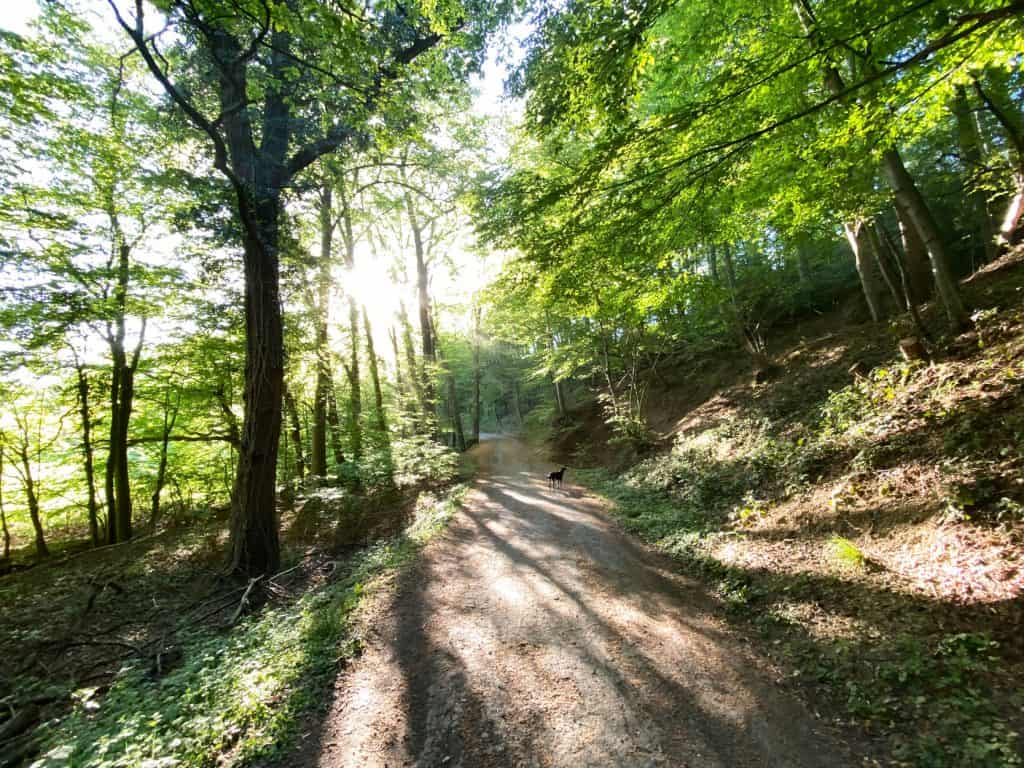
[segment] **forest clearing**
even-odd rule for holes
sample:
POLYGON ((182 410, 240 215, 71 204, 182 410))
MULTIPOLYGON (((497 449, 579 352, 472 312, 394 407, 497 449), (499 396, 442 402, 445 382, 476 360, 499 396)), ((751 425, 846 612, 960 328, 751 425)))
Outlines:
POLYGON ((1017 0, 773 0, 763 3, 565 0, 11 0, 0 19, 0 697, 0 768, 213 768, 687 766, 907 766, 925 768, 1024 766, 1024 2, 1017 0))

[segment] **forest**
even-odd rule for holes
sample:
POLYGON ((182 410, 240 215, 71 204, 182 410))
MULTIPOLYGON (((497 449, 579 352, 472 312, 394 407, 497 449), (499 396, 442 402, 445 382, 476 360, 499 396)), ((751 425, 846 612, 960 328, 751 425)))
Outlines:
POLYGON ((694 0, 14 0, 0 18, 0 556, 0 766, 687 766, 1024 766, 1024 3, 1019 0, 694 0))

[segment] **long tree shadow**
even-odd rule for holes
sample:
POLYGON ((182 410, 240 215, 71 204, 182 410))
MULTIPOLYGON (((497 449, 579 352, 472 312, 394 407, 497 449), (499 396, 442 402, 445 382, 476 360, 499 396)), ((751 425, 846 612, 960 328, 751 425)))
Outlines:
MULTIPOLYGON (((678 577, 679 562, 655 554, 617 532, 599 505, 572 490, 551 491, 533 474, 510 473, 480 480, 465 509, 420 564, 402 571, 379 630, 397 679, 394 691, 402 717, 394 742, 381 745, 416 766, 623 765, 854 765, 840 741, 860 757, 879 753, 879 745, 855 730, 835 735, 779 690, 762 659, 711 618, 717 602, 699 583, 678 577), (652 628, 669 628, 667 642, 651 643, 652 628), (588 737, 590 746, 567 723, 588 737)), ((898 638, 852 637, 839 644, 805 632, 797 638, 781 635, 787 646, 797 645, 803 676, 835 699, 837 663, 873 657, 878 664, 863 670, 865 687, 873 681, 892 701, 881 708, 894 733, 938 729, 900 697, 921 696, 936 674, 943 682, 951 669, 943 657, 926 656, 899 688, 897 663, 909 647, 898 638)), ((779 573, 764 569, 727 568, 711 575, 726 581, 753 585, 749 611, 772 615, 787 604, 836 595, 833 613, 858 619, 860 605, 886 603, 910 616, 942 609, 950 618, 936 630, 951 634, 971 619, 964 606, 922 596, 916 598, 858 580, 779 573), (772 580, 772 590, 757 589, 772 580)), ((936 693, 936 706, 957 705, 952 689, 936 693)), ((953 721, 969 735, 974 722, 954 709, 953 721)), ((335 765, 322 756, 306 765, 335 765)))
MULTIPOLYGON (((402 707, 405 713, 404 749, 418 766, 477 765, 483 763, 465 762, 469 756, 484 754, 491 768, 513 768, 516 764, 504 731, 497 727, 482 695, 474 687, 471 676, 461 658, 430 632, 435 607, 427 594, 433 577, 430 564, 426 563, 403 573, 398 586, 399 598, 394 608, 397 621, 392 642, 392 650, 402 674, 402 707)), ((525 742, 531 752, 530 734, 519 734, 519 743, 525 742)))
POLYGON ((445 542, 421 568, 403 575, 393 653, 402 669, 407 743, 416 765, 440 765, 445 755, 456 765, 588 764, 593 765, 842 765, 844 760, 834 742, 813 732, 813 719, 744 662, 748 652, 704 617, 698 589, 662 572, 665 563, 614 531, 597 505, 565 506, 565 497, 550 498, 539 481, 527 485, 517 478, 489 478, 476 485, 482 498, 471 502, 445 542), (536 682, 535 698, 544 699, 543 686, 570 679, 589 703, 580 708, 581 722, 593 717, 591 743, 574 763, 554 746, 565 727, 561 713, 537 709, 524 722, 533 723, 533 733, 493 727, 504 719, 501 689, 486 678, 502 671, 481 666, 481 656, 452 642, 451 634, 483 635, 503 645, 492 651, 498 656, 512 645, 529 648, 515 657, 520 669, 505 684, 514 689, 523 678, 536 682), (609 602, 633 604, 649 623, 665 622, 693 637, 697 647, 658 659, 627 617, 613 618, 597 606, 609 602), (519 600, 531 606, 525 625, 513 626, 492 594, 511 578, 518 578, 519 600), (501 578, 490 583, 474 548, 486 553, 488 568, 498 562, 501 578), (480 754, 475 732, 484 732, 501 750, 480 754), (552 659, 561 660, 569 674, 552 682, 552 659), (457 599, 442 585, 456 581, 469 589, 457 599), (710 663, 730 670, 724 677, 697 671, 710 663), (613 737, 627 738, 635 751, 627 755, 613 737), (692 681, 680 674, 681 664, 693 664, 692 681), (709 648, 717 655, 713 660, 700 655, 709 648))

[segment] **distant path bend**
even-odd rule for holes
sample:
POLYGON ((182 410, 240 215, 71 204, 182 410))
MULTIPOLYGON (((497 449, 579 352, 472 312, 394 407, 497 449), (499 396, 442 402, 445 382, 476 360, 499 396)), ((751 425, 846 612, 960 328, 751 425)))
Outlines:
POLYGON ((549 490, 544 479, 551 466, 539 466, 522 444, 510 437, 483 441, 475 450, 481 473, 448 530, 378 599, 365 618, 365 653, 338 681, 326 719, 311 729, 287 765, 326 768, 468 768, 674 766, 692 768, 805 767, 857 765, 837 738, 774 683, 768 665, 714 619, 700 585, 674 574, 670 563, 634 542, 610 521, 602 502, 573 485, 571 468, 563 490, 549 490))

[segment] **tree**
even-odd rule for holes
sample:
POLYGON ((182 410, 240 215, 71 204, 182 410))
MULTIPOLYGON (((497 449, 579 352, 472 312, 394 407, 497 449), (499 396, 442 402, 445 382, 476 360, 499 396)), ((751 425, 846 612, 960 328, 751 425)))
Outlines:
MULTIPOLYGON (((127 448, 134 397, 134 378, 140 362, 148 316, 158 314, 157 292, 169 299, 170 287, 181 282, 181 271, 142 259, 162 219, 153 212, 159 199, 168 214, 174 207, 173 185, 159 161, 167 161, 167 137, 155 103, 139 84, 138 72, 92 38, 89 28, 60 6, 49 6, 39 21, 46 33, 59 44, 57 55, 40 41, 21 41, 18 47, 29 55, 18 60, 24 82, 18 97, 35 110, 35 120, 10 123, 4 133, 17 140, 17 158, 46 172, 15 174, 0 203, 0 227, 17 245, 10 260, 21 268, 11 294, 7 325, 20 336, 26 349, 36 353, 65 345, 59 340, 98 334, 109 348, 109 424, 104 488, 107 508, 106 535, 109 543, 132 537, 132 507, 127 448)), ((89 387, 83 362, 71 351, 79 381, 87 471, 91 483, 91 434, 86 434, 89 387)))
POLYGON ((324 478, 327 474, 327 440, 328 420, 327 415, 329 394, 334 388, 328 341, 328 312, 332 280, 331 276, 333 233, 336 227, 333 212, 333 191, 331 183, 325 179, 319 190, 319 214, 320 238, 315 280, 315 293, 309 292, 315 317, 315 337, 316 379, 313 406, 313 420, 311 432, 311 475, 324 478))
MULTIPOLYGON (((474 444, 480 442, 481 402, 481 394, 480 390, 481 380, 481 331, 480 326, 481 308, 478 302, 474 301, 472 309, 473 322, 472 331, 473 358, 472 362, 473 376, 472 421, 472 440, 474 444)), ((560 408, 562 404, 559 398, 560 408)))
POLYGON ((969 67, 1002 66, 1020 39, 1013 5, 940 13, 917 6, 894 8, 880 3, 869 12, 855 3, 812 4, 774 2, 758 15, 739 3, 644 3, 626 7, 570 2, 545 17, 530 52, 512 85, 527 98, 527 127, 549 162, 526 164, 527 155, 518 155, 522 169, 488 194, 493 209, 487 217, 517 241, 548 252, 577 237, 593 238, 611 220, 653 259, 708 244, 748 239, 759 222, 779 232, 796 234, 826 216, 845 221, 869 220, 890 204, 876 189, 877 170, 881 168, 908 222, 928 253, 940 298, 954 329, 966 320, 945 238, 899 150, 935 132, 937 115, 947 120, 951 90, 969 67), (563 206, 571 210, 557 231, 541 220, 563 206), (551 233, 548 241, 527 229, 551 233))
POLYGON ((41 506, 40 469, 44 455, 60 439, 63 425, 63 418, 55 424, 46 422, 48 407, 41 392, 31 395, 24 393, 16 401, 11 416, 12 428, 5 430, 5 441, 14 457, 12 467, 21 483, 27 509, 34 533, 36 556, 45 559, 50 553, 45 534, 41 506))
POLYGON ((83 464, 87 495, 87 508, 90 536, 93 546, 99 546, 101 542, 98 507, 94 474, 94 449, 92 432, 93 422, 91 403, 91 388, 88 370, 72 345, 71 349, 75 365, 77 398, 81 423, 83 464))
POLYGON ((3 501, 3 470, 4 452, 6 441, 4 434, 0 432, 0 526, 2 526, 2 531, 4 543, 3 548, 3 560, 6 561, 10 559, 11 537, 8 525, 6 512, 3 501))
POLYGON ((274 472, 281 421, 284 356, 279 291, 279 263, 283 190, 319 158, 368 137, 371 115, 401 116, 403 95, 417 86, 407 75, 421 60, 430 59, 436 76, 459 77, 476 63, 484 36, 509 8, 505 3, 457 2, 411 4, 397 8, 386 5, 352 11, 305 0, 252 2, 169 1, 159 5, 167 20, 160 31, 147 31, 142 0, 136 2, 133 14, 123 11, 116 0, 108 0, 116 18, 162 89, 212 145, 214 166, 231 184, 242 234, 245 281, 246 350, 245 405, 239 461, 232 503, 231 568, 248 574, 272 573, 278 566, 279 550, 274 502, 274 472), (163 32, 175 28, 184 44, 175 59, 181 68, 175 72, 158 48, 163 32), (180 77, 189 76, 187 89, 180 77))

